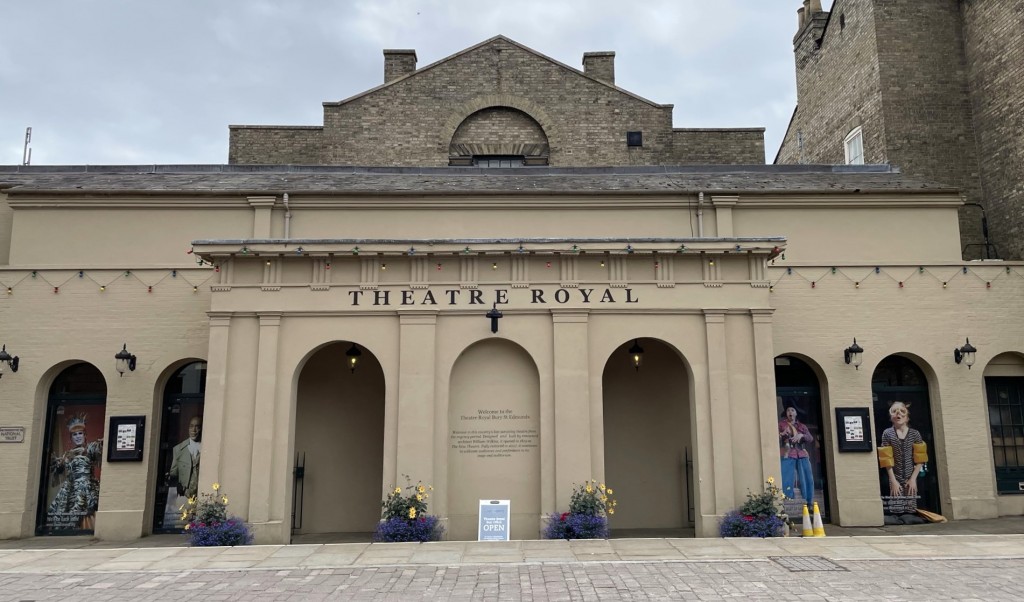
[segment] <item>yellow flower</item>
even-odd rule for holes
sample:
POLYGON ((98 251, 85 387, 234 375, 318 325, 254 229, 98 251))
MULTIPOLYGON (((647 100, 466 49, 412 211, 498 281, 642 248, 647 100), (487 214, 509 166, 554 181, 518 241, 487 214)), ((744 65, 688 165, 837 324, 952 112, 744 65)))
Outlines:
POLYGON ((774 484, 775 481, 773 476, 769 476, 767 480, 768 484, 770 485, 774 484))
POLYGON ((413 506, 409 508, 408 516, 411 520, 412 519, 416 517, 416 510, 413 506))
POLYGON ((196 496, 193 496, 188 499, 188 504, 191 505, 195 505, 196 503, 196 496))
POLYGON ((393 493, 396 494, 397 494, 401 493, 401 489, 400 487, 396 487, 393 493))
POLYGON ((585 489, 587 494, 593 493, 593 489, 591 485, 588 484, 585 489))
POLYGON ((433 486, 429 486, 429 490, 432 491, 433 491, 434 487, 433 489, 433 486))
POLYGON ((226 496, 222 496, 222 503, 226 505, 227 503, 228 505, 228 497, 226 496))
POLYGON ((424 493, 425 491, 425 487, 422 485, 418 485, 417 490, 420 493, 424 493))
POLYGON ((424 499, 429 498, 429 494, 425 494, 427 493, 423 494, 424 499))
POLYGON ((607 502, 608 500, 607 496, 603 496, 603 495, 599 498, 601 502, 607 502))
POLYGON ((220 487, 220 486, 219 482, 216 482, 212 484, 212 488, 214 492, 219 491, 220 487))
POLYGON ((183 512, 181 516, 181 520, 186 520, 188 515, 188 513, 187 512, 183 512))
POLYGON ((613 494, 613 490, 610 488, 608 488, 606 492, 608 495, 612 495, 613 494))
POLYGON ((423 500, 423 496, 421 494, 417 494, 416 496, 416 500, 418 501, 422 501, 423 500))
POLYGON ((599 489, 602 491, 604 491, 606 488, 605 484, 603 483, 602 482, 599 486, 599 489))
POLYGON ((614 513, 614 508, 610 508, 607 510, 608 514, 613 515, 614 513))
POLYGON ((186 524, 184 527, 184 531, 185 529, 186 531, 190 529, 190 524, 186 524))

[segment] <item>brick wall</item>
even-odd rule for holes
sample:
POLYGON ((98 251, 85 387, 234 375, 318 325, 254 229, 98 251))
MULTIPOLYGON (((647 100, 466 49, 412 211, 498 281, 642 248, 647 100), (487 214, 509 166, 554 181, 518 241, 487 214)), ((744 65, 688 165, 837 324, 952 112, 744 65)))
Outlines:
MULTIPOLYGON (((845 163, 844 138, 854 127, 863 128, 865 163, 892 163, 907 173, 961 189, 969 202, 983 199, 970 100, 968 73, 958 0, 939 0, 925 3, 912 0, 835 0, 831 13, 815 14, 794 38, 798 96, 798 108, 774 162, 779 163, 845 163), (819 45, 815 40, 815 30, 827 23, 819 45)), ((975 245, 981 241, 979 211, 969 207, 961 210, 961 245, 975 245)), ((965 257, 981 257, 979 246, 968 247, 965 257)))
POLYGON ((765 163, 764 128, 752 128, 744 129, 677 129, 673 130, 674 146, 674 162, 680 164, 761 164, 765 163))
POLYGON ((827 14, 812 15, 807 24, 799 30, 794 40, 795 51, 798 108, 775 161, 779 164, 800 163, 845 164, 844 139, 852 129, 861 126, 864 138, 865 163, 885 163, 885 123, 883 119, 872 5, 870 0, 835 0, 832 14, 844 13, 845 28, 832 21, 818 45, 817 39, 827 14))
MULTIPOLYGON (((883 107, 886 124, 886 148, 888 162, 899 166, 907 173, 959 188, 970 203, 983 201, 971 112, 966 63, 958 0, 933 0, 927 3, 916 0, 875 0, 875 25, 877 33, 883 107)), ((981 238, 979 211, 973 207, 961 210, 961 238, 963 245, 979 243, 981 238)), ((980 247, 969 247, 964 257, 980 257, 980 247)))
POLYGON ((1024 3, 983 1, 961 2, 967 63, 978 152, 985 199, 984 203, 990 217, 991 234, 1003 258, 1024 258, 1024 3))
POLYGON ((473 114, 460 124, 451 141, 450 154, 460 156, 479 154, 502 155, 528 155, 547 154, 547 139, 541 126, 528 115, 520 111, 501 107, 484 109, 473 114))
POLYGON ((233 164, 289 164, 312 165, 321 164, 321 144, 323 128, 318 126, 307 127, 297 126, 248 126, 236 125, 229 127, 229 152, 228 163, 233 164))
MULTIPOLYGON (((598 166, 659 165, 706 162, 708 156, 718 163, 750 163, 752 157, 763 156, 763 137, 744 130, 742 134, 705 136, 703 145, 678 145, 672 127, 672 105, 656 105, 549 60, 500 36, 419 71, 415 75, 338 103, 325 103, 323 132, 312 129, 231 127, 229 163, 302 163, 391 166, 447 166, 450 146, 460 123, 479 110, 503 106, 523 112, 540 125, 550 147, 549 164, 553 166, 598 166), (633 149, 626 146, 626 131, 643 131, 643 147, 633 149), (712 151, 705 147, 723 139, 725 147, 712 151), (690 148, 697 148, 697 156, 685 155, 690 148)), ((610 58, 610 53, 601 53, 600 59, 610 58)))

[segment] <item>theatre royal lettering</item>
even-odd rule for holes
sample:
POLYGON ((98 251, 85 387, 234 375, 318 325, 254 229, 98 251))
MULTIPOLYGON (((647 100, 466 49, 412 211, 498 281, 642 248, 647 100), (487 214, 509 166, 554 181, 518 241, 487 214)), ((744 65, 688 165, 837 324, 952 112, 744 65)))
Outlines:
POLYGON ((496 289, 490 292, 478 289, 457 289, 447 288, 439 290, 426 289, 420 290, 352 290, 347 292, 352 306, 389 306, 446 305, 450 306, 467 305, 498 305, 519 304, 546 305, 575 303, 590 304, 632 304, 639 303, 639 299, 632 288, 615 289, 611 288, 598 289, 592 288, 559 288, 555 290, 537 288, 521 289, 496 289))

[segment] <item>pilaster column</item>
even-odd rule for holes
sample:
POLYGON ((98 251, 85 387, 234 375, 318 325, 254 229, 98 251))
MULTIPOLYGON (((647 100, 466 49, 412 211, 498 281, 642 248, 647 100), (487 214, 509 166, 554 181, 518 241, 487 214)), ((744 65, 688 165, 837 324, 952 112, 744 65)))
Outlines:
POLYGON ((274 435, 275 395, 278 366, 278 348, 281 313, 277 312, 259 313, 259 345, 258 349, 252 442, 252 454, 249 511, 249 523, 266 523, 270 521, 271 472, 274 444, 274 435))
POLYGON ((436 367, 436 312, 409 312, 399 314, 399 354, 397 442, 401 442, 397 450, 397 475, 407 474, 415 481, 434 482, 434 435, 435 415, 440 409, 436 407, 435 383, 436 367))
POLYGON ((556 507, 566 507, 570 499, 573 484, 592 477, 594 468, 590 446, 591 422, 589 387, 589 337, 588 328, 589 314, 584 311, 566 311, 552 310, 553 332, 555 463, 556 507))
POLYGON ((248 201, 254 212, 253 233, 252 237, 255 239, 263 239, 272 238, 271 233, 271 219, 273 207, 276 201, 276 197, 272 196, 249 196, 248 201))
POLYGON ((709 415, 710 423, 714 493, 714 503, 712 508, 717 516, 723 514, 735 505, 735 488, 733 474, 733 449, 731 432, 726 331, 725 326, 725 310, 719 309, 704 309, 706 328, 710 411, 709 415))
POLYGON ((773 309, 752 309, 755 371, 762 471, 761 475, 775 475, 780 469, 777 444, 777 403, 775 390, 773 336, 772 331, 773 309))
POLYGON ((733 208, 738 202, 739 196, 715 196, 711 198, 712 204, 715 208, 717 236, 721 238, 728 238, 734 236, 733 216, 733 208))
POLYGON ((221 481, 222 469, 221 465, 222 449, 225 440, 224 431, 225 424, 224 417, 227 391, 228 349, 231 315, 227 312, 209 312, 209 340, 206 382, 203 417, 203 446, 200 467, 200 491, 208 491, 210 484, 221 481))

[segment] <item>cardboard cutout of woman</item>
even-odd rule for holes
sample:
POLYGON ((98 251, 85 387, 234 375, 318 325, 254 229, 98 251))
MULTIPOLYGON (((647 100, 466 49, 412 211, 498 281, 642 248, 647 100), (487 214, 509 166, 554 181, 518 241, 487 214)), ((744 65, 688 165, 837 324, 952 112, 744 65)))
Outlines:
POLYGON ((791 499, 795 498, 794 483, 798 478, 802 496, 808 505, 813 504, 814 490, 813 474, 807 449, 807 445, 815 441, 808 428, 797 419, 798 413, 797 408, 789 404, 781 415, 778 425, 780 444, 780 448, 782 488, 785 496, 791 499))
POLYGON ((879 467, 887 472, 889 487, 889 496, 883 495, 883 505, 887 518, 886 522, 894 523, 913 524, 925 521, 916 515, 917 509, 918 489, 917 481, 924 464, 928 461, 927 446, 918 430, 909 427, 909 404, 901 401, 893 401, 888 408, 892 425, 883 432, 878 453, 879 467))
POLYGON ((92 529, 94 515, 98 508, 99 484, 94 468, 101 460, 103 443, 102 439, 86 443, 86 415, 81 413, 71 417, 67 423, 72 448, 59 455, 54 455, 51 459, 50 476, 55 481, 63 475, 63 480, 48 508, 48 515, 54 523, 64 528, 92 529))

